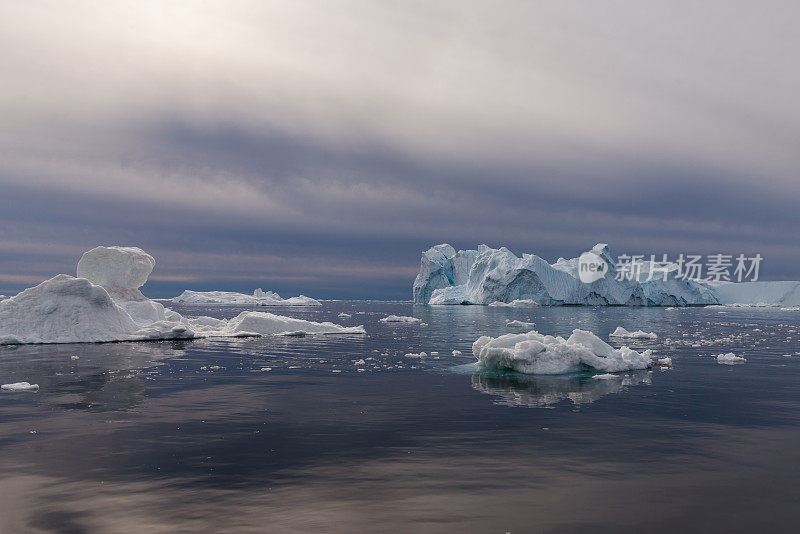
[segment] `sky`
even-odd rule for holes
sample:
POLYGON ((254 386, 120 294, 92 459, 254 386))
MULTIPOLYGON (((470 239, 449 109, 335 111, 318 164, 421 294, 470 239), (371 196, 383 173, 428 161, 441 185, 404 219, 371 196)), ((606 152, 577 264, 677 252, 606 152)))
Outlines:
POLYGON ((140 246, 156 257, 156 267, 144 291, 150 297, 171 297, 184 289, 273 290, 322 298, 409 298, 422 251, 438 242, 471 249, 482 243, 536 254, 550 261, 576 256, 599 241, 611 244, 612 254, 762 254, 762 279, 800 279, 800 68, 798 64, 800 4, 795 2, 681 1, 347 1, 201 1, 0 2, 0 293, 12 294, 58 273, 73 274, 81 252, 98 245, 140 246))

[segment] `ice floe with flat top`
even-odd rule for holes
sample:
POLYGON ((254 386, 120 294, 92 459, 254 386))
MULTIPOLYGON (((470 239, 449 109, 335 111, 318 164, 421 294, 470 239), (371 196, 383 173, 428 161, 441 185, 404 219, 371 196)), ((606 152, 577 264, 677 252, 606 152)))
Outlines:
POLYGON ((645 332, 641 330, 633 331, 629 331, 622 327, 617 327, 616 330, 609 335, 610 338, 638 339, 647 339, 654 340, 658 337, 656 333, 650 332, 645 332))
POLYGON ((318 300, 302 295, 283 299, 278 293, 271 291, 264 291, 259 287, 252 295, 237 292, 219 291, 206 291, 206 292, 186 290, 180 295, 172 299, 172 303, 187 305, 244 305, 267 306, 322 306, 318 300))
POLYGON ((530 322, 526 322, 518 320, 513 320, 505 322, 507 327, 516 328, 535 328, 535 323, 530 322))
POLYGON ((84 254, 78 265, 79 278, 61 274, 0 302, 0 344, 67 343, 185 339, 208 337, 231 337, 310 334, 365 334, 363 326, 346 327, 328 322, 315 322, 248 310, 229 320, 207 317, 185 317, 144 296, 139 289, 146 281, 155 264, 153 257, 136 247, 97 247, 84 254))
POLYGON ((16 392, 29 391, 34 392, 39 390, 39 384, 31 384, 27 382, 16 382, 18 383, 3 384, 0 388, 3 391, 16 392))
POLYGON ((390 315, 379 320, 380 322, 385 323, 397 323, 414 324, 422 322, 420 319, 414 317, 406 316, 390 315))
POLYGON ((485 335, 473 343, 473 353, 476 357, 480 366, 487 369, 505 369, 527 374, 545 374, 550 375, 577 372, 589 368, 610 373, 650 368, 652 357, 652 350, 647 350, 640 353, 625 346, 615 349, 590 332, 576 328, 568 339, 541 334, 535 331, 522 334, 508 334, 493 338, 485 335))

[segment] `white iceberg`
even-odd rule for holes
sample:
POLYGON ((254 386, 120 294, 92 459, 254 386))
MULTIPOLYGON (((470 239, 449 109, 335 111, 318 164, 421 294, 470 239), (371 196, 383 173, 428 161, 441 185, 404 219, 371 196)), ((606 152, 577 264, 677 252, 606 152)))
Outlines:
POLYGON ((414 324, 422 322, 420 319, 408 316, 390 315, 379 320, 380 322, 387 323, 397 323, 414 324))
POLYGON ((646 332, 639 330, 631 332, 622 327, 617 327, 616 330, 609 335, 610 338, 638 339, 647 339, 654 340, 658 337, 656 333, 650 332, 646 332))
POLYGON ((188 305, 244 305, 267 306, 322 306, 318 300, 301 295, 284 299, 277 293, 270 291, 264 291, 259 288, 254 291, 253 295, 248 295, 243 293, 223 291, 209 291, 205 292, 186 290, 180 295, 172 299, 173 303, 188 305))
POLYGON ((541 334, 535 331, 522 334, 507 334, 495 338, 484 336, 475 341, 473 345, 473 352, 481 366, 487 369, 506 369, 528 374, 562 374, 581 371, 589 368, 610 373, 647 368, 651 365, 652 351, 648 350, 641 353, 624 346, 616 350, 589 331, 575 329, 569 339, 541 334))
POLYGON ((520 259, 506 248, 494 249, 482 244, 477 250, 456 251, 451 245, 444 244, 433 247, 422 254, 420 270, 413 287, 414 304, 488 304, 496 306, 506 303, 516 306, 551 305, 616 305, 639 306, 679 306, 717 304, 717 299, 711 289, 705 285, 679 277, 679 267, 675 264, 666 269, 666 275, 660 273, 651 280, 645 267, 636 279, 617 278, 616 267, 606 244, 598 244, 590 251, 593 257, 601 259, 607 266, 606 275, 590 283, 584 283, 579 276, 580 263, 578 257, 568 260, 561 258, 552 265, 536 255, 524 254, 520 259))
POLYGON ((78 265, 78 278, 62 274, 0 302, 0 344, 67 343, 185 339, 203 337, 231 337, 302 334, 365 334, 363 326, 345 327, 327 322, 321 323, 254 311, 244 312, 229 320, 206 317, 186 318, 145 297, 139 289, 146 281, 155 263, 152 256, 135 247, 97 247, 84 254, 78 265))
POLYGON ((4 391, 16 392, 25 391, 39 391, 39 384, 31 384, 27 382, 19 382, 17 383, 3 384, 0 388, 4 391))
POLYGON ((737 356, 733 353, 728 353, 726 354, 719 354, 716 358, 718 363, 732 365, 741 363, 745 363, 747 360, 743 357, 737 356))
POLYGON ((800 281, 757 281, 755 282, 705 282, 715 294, 719 303, 727 306, 748 307, 752 306, 761 307, 773 306, 786 307, 800 306, 800 281))

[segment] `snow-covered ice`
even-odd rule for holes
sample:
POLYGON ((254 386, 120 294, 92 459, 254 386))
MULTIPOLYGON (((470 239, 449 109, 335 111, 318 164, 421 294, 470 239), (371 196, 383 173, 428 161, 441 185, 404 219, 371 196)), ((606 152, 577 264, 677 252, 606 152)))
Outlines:
POLYGON ((322 323, 254 311, 243 312, 229 320, 201 316, 186 318, 145 297, 139 289, 146 281, 155 263, 153 257, 136 247, 97 247, 84 254, 78 265, 78 278, 63 274, 54 277, 11 298, 0 301, 0 344, 65 343, 154 340, 159 339, 185 339, 203 337, 237 337, 266 335, 315 334, 365 334, 363 326, 346 327, 327 322, 322 323))
POLYGON ((473 353, 482 367, 490 369, 506 369, 528 374, 561 374, 580 371, 586 367, 611 373, 637 369, 644 369, 650 366, 653 353, 649 350, 640 353, 625 346, 615 349, 590 332, 576 328, 568 339, 541 334, 535 331, 522 334, 507 334, 495 338, 483 336, 473 343, 473 353))
POLYGON ((617 327, 616 330, 609 335, 610 338, 638 339, 647 339, 654 340, 658 337, 656 333, 650 332, 646 332, 639 330, 631 332, 622 327, 617 327))
POLYGON ((387 323, 399 323, 414 324, 422 322, 420 319, 408 316, 390 315, 379 320, 380 322, 387 323))
POLYGON ((240 305, 273 306, 285 305, 290 306, 322 306, 318 300, 302 295, 283 299, 277 292, 265 291, 258 287, 251 296, 243 293, 223 291, 209 291, 205 292, 186 290, 180 295, 173 298, 171 302, 187 305, 205 305, 209 304, 220 305, 240 305))
POLYGON ((3 384, 0 388, 4 391, 14 392, 27 391, 39 391, 39 384, 31 384, 27 382, 16 382, 18 383, 3 384))
POLYGON ((741 363, 745 363, 747 360, 743 357, 738 356, 733 353, 727 353, 725 354, 719 354, 716 358, 718 363, 731 365, 741 363))

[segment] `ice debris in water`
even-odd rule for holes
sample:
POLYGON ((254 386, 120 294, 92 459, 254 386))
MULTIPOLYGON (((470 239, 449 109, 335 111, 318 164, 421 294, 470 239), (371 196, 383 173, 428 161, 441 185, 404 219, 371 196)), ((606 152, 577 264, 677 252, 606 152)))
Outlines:
POLYGON ((4 391, 16 392, 25 391, 39 391, 39 384, 31 384, 27 382, 16 382, 18 383, 3 384, 0 388, 4 391))
POLYGON ((716 356, 717 361, 718 363, 731 365, 741 363, 745 363, 747 360, 743 357, 737 356, 733 353, 728 353, 724 354, 720 354, 716 356))
POLYGON ((462 352, 458 350, 453 350, 452 353, 453 356, 458 356, 462 355, 462 352))
POLYGON ((531 322, 526 322, 518 320, 513 320, 505 322, 507 327, 518 328, 535 328, 535 323, 531 322))
POLYGON ((620 326, 616 328, 617 329, 608 336, 614 338, 639 339, 650 339, 652 340, 657 339, 658 336, 652 332, 646 332, 639 330, 631 332, 620 326))
POLYGON ((234 337, 302 334, 365 334, 363 326, 346 327, 328 322, 314 322, 262 312, 248 311, 228 320, 200 316, 187 318, 144 296, 139 289, 146 281, 155 263, 153 257, 137 247, 97 247, 85 253, 78 264, 77 277, 61 274, 23 291, 14 297, 0 301, 0 344, 104 342, 209 337, 234 337))
POLYGON ((421 321, 420 319, 408 316, 389 315, 389 316, 383 318, 378 321, 385 323, 405 323, 409 324, 420 323, 421 321))
POLYGON ((419 353, 406 353, 405 356, 407 358, 417 358, 421 359, 427 357, 427 355, 424 351, 419 353))
POLYGON ((494 338, 484 335, 473 343, 473 353, 482 367, 490 369, 506 369, 528 374, 562 374, 580 371, 587 367, 612 373, 637 369, 645 369, 651 365, 652 351, 639 352, 624 346, 616 350, 589 331, 576 329, 568 339, 541 334, 535 331, 522 334, 507 334, 494 338))
POLYGON ((603 380, 619 378, 619 375, 610 373, 604 373, 606 374, 601 374, 593 375, 592 378, 594 379, 603 380))

